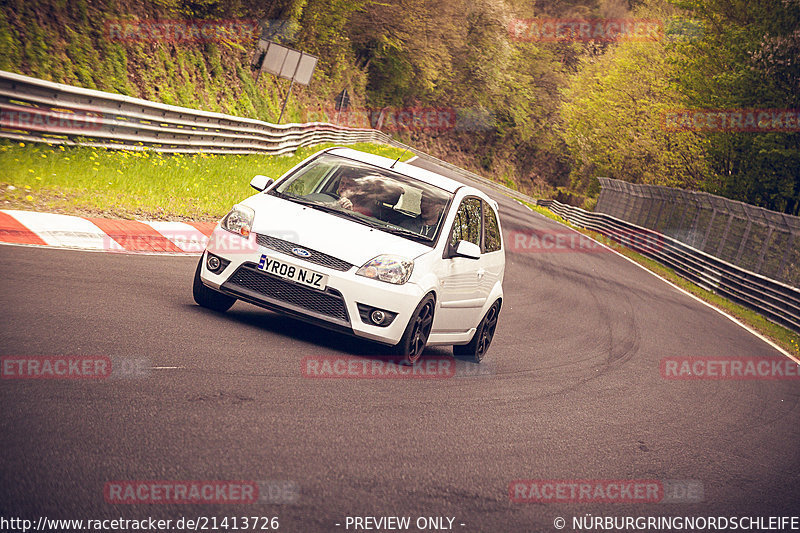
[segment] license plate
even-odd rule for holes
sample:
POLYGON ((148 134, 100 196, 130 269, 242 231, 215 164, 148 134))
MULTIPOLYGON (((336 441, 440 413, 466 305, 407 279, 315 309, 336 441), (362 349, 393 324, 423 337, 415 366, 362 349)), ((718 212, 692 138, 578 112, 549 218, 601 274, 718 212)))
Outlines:
POLYGON ((258 268, 263 271, 276 276, 294 281, 319 290, 324 290, 327 285, 328 276, 317 272, 270 257, 263 253, 258 264, 258 268))

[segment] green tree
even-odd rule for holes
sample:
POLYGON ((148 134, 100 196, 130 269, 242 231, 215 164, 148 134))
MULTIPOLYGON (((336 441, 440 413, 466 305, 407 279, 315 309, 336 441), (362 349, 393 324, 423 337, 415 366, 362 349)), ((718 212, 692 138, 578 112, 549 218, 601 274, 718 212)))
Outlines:
POLYGON ((585 59, 581 69, 573 76, 565 90, 561 111, 564 121, 563 134, 574 160, 573 186, 579 190, 594 190, 595 176, 606 176, 633 182, 696 188, 704 181, 706 173, 705 152, 707 147, 702 135, 692 132, 669 131, 664 122, 666 113, 684 107, 684 100, 673 81, 673 74, 668 45, 663 42, 624 42, 613 47, 600 57, 585 59))
MULTIPOLYGON (((702 23, 703 37, 677 46, 676 63, 680 87, 690 106, 701 109, 799 109, 800 105, 800 33, 800 3, 793 0, 675 0, 676 4, 702 23)), ((795 132, 717 132, 708 134, 711 176, 704 188, 728 197, 795 214, 800 210, 800 135, 795 132)))

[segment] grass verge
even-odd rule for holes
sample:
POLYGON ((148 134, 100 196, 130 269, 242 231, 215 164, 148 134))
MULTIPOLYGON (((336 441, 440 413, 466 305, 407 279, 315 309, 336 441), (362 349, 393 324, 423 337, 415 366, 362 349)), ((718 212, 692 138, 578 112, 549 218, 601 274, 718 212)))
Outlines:
MULTIPOLYGON (((254 175, 261 174, 276 178, 313 153, 335 145, 321 145, 299 149, 291 155, 218 155, 208 154, 172 155, 149 151, 108 150, 85 147, 69 147, 0 140, 0 208, 29 210, 122 218, 213 221, 225 215, 233 204, 252 194, 249 182, 254 175)), ((355 149, 392 158, 411 159, 412 154, 390 146, 363 143, 348 146, 355 149)))
MULTIPOLYGON (((673 270, 626 247, 617 244, 614 249, 629 258, 635 261, 661 277, 712 305, 722 310, 741 321, 771 340, 795 356, 800 356, 800 335, 784 327, 770 321, 756 312, 728 300, 721 296, 708 291, 683 278, 673 270)), ((576 226, 548 209, 517 199, 532 210, 593 238, 607 245, 610 240, 602 234, 576 226)))

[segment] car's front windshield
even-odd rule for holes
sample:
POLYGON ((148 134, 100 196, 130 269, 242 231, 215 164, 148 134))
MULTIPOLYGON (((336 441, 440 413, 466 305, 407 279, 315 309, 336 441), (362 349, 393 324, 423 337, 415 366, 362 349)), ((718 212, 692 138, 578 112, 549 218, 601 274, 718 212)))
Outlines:
POLYGON ((270 193, 378 228, 384 231, 423 242, 432 242, 439 233, 446 209, 453 195, 443 189, 395 172, 334 155, 323 154, 308 163, 272 189, 270 193))

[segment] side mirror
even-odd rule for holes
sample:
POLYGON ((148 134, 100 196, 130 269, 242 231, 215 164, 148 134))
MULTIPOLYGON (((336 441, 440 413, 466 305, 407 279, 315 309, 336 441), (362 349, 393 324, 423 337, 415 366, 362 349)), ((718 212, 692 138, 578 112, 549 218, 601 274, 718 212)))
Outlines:
POLYGON ((271 185, 275 181, 271 178, 263 175, 257 175, 253 177, 250 183, 251 187, 259 191, 263 191, 271 185))
POLYGON ((476 260, 480 258, 481 252, 480 247, 473 243, 467 241, 461 240, 454 249, 451 247, 450 257, 463 257, 476 260))

